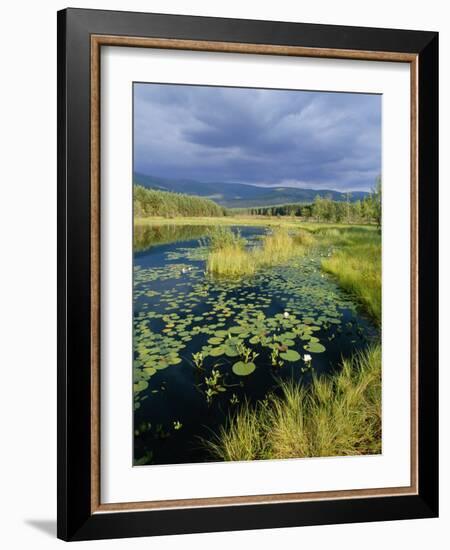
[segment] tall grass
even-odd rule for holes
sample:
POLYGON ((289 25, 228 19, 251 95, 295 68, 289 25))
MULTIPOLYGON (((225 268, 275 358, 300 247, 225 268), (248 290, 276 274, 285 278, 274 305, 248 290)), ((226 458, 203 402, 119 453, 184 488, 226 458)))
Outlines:
POLYGON ((326 377, 313 378, 310 387, 304 387, 291 381, 280 383, 281 395, 272 394, 264 401, 252 406, 246 401, 234 416, 229 417, 228 422, 211 441, 202 441, 213 458, 226 461, 356 455, 381 453, 381 347, 377 345, 342 362, 342 369, 336 374, 326 377))
POLYGON ((207 272, 213 275, 225 277, 236 277, 253 275, 256 271, 256 266, 253 260, 253 254, 238 246, 234 245, 230 245, 220 249, 214 250, 209 253, 207 260, 206 268, 207 272))
POLYGON ((381 305, 382 300, 381 289, 381 238, 376 230, 362 230, 340 229, 335 228, 319 232, 323 243, 337 247, 330 257, 322 260, 322 268, 336 277, 341 287, 353 294, 358 301, 365 307, 368 312, 377 322, 381 323, 381 305))
POLYGON ((218 226, 213 229, 208 230, 206 239, 202 239, 201 244, 209 247, 210 250, 215 251, 229 247, 244 248, 247 243, 247 241, 242 237, 239 228, 233 231, 228 227, 222 226, 218 226))
POLYGON ((295 243, 291 235, 284 229, 278 229, 264 237, 261 247, 253 249, 254 260, 257 266, 272 266, 281 264, 287 261, 293 256, 303 252, 295 243))
POLYGON ((277 265, 287 262, 292 257, 304 254, 306 248, 291 236, 286 229, 275 229, 272 233, 265 236, 262 240, 261 246, 250 248, 245 248, 245 240, 228 229, 222 227, 216 229, 217 235, 210 237, 210 250, 207 260, 206 269, 208 273, 218 276, 235 277, 254 274, 259 268, 277 265))

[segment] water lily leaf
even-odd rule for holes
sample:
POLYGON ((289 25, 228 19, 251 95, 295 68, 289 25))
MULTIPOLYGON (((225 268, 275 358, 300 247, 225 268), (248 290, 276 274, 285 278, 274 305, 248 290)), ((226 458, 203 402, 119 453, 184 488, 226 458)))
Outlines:
POLYGON ((237 347, 231 346, 226 346, 225 349, 225 355, 227 355, 229 357, 235 357, 239 355, 239 353, 236 348, 237 347))
POLYGON ((148 382, 144 380, 142 380, 135 384, 134 385, 134 390, 135 392, 139 392, 144 390, 148 388, 148 382))
POLYGON ((245 332, 246 330, 244 327, 240 326, 234 326, 229 329, 229 332, 235 334, 239 334, 245 332))
POLYGON ((252 362, 246 363, 242 361, 239 361, 233 365, 232 369, 235 374, 239 376, 246 376, 251 374, 256 368, 255 364, 252 362))
POLYGON ((217 345, 222 343, 223 342, 223 338, 217 337, 212 337, 208 339, 208 343, 213 345, 217 345))
POLYGON ((325 351, 326 350, 325 346, 319 343, 311 343, 305 346, 304 345, 304 349, 310 352, 315 353, 321 353, 325 351))
POLYGON ((288 347, 296 345, 294 340, 286 339, 287 340, 282 340, 282 343, 283 345, 288 347))
POLYGON ((224 354, 225 352, 225 347, 223 346, 219 346, 215 348, 210 349, 209 355, 213 357, 217 357, 224 354))
POLYGON ((280 357, 283 359, 287 361, 294 362, 300 360, 300 355, 297 351, 293 350, 288 350, 283 353, 280 353, 280 357))

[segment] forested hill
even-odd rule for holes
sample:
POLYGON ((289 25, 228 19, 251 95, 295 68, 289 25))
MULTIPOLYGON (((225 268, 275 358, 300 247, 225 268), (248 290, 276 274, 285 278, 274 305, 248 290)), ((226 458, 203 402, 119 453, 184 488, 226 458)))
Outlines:
POLYGON ((202 182, 188 179, 166 179, 138 173, 134 173, 134 183, 147 188, 186 194, 208 198, 225 207, 248 207, 281 205, 291 203, 312 203, 316 196, 327 197, 334 201, 354 201, 361 200, 368 196, 368 192, 358 191, 353 192, 349 195, 333 190, 304 189, 289 187, 261 187, 239 183, 202 182))
POLYGON ((183 194, 163 191, 152 189, 147 189, 138 185, 134 185, 133 201, 134 217, 146 217, 157 216, 168 217, 209 216, 213 217, 218 216, 223 216, 226 210, 209 199, 183 194))

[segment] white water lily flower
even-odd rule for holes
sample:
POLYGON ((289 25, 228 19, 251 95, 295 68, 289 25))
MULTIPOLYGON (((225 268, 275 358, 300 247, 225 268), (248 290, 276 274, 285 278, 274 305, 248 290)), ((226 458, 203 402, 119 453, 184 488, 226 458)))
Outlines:
POLYGON ((290 314, 288 313, 290 312, 285 311, 283 315, 284 315, 284 318, 288 318, 290 314))
POLYGON ((310 362, 312 359, 311 355, 309 354, 305 354, 303 359, 305 363, 306 362, 310 362))

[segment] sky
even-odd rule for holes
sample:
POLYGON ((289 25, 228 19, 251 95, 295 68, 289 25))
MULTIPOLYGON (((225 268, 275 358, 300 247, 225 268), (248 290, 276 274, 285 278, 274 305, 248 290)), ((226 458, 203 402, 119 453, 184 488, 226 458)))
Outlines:
POLYGON ((341 191, 369 190, 373 188, 377 176, 381 174, 381 95, 342 93, 159 84, 134 83, 134 171, 159 177, 174 179, 191 179, 206 182, 235 182, 269 186, 288 186, 319 189, 335 189, 341 191))

